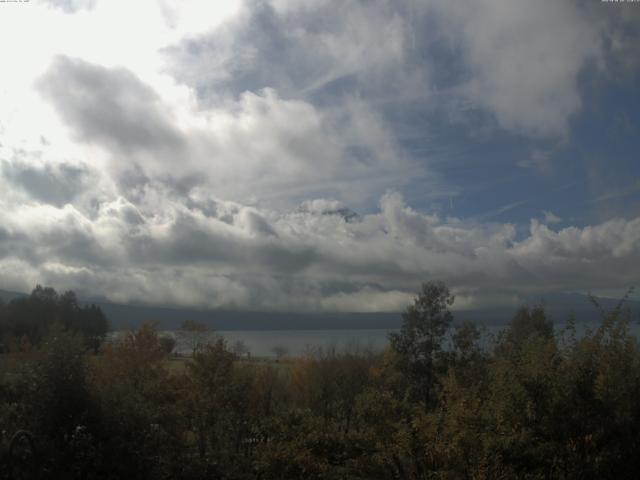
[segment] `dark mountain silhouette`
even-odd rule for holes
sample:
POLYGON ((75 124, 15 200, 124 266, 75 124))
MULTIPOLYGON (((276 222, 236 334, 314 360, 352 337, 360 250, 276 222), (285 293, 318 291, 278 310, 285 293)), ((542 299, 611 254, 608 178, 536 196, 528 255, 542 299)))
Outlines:
POLYGON ((28 297, 28 294, 19 292, 0 290, 0 300, 6 303, 7 303, 13 299, 17 298, 21 298, 28 297))

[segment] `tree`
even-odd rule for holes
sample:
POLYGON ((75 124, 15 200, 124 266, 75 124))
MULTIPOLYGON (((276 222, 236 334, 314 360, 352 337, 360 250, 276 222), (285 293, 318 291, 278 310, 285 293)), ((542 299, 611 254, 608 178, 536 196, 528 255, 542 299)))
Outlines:
POLYGON ((59 296, 53 288, 38 285, 28 297, 14 299, 7 305, 3 307, 0 317, 0 338, 4 338, 6 343, 13 343, 18 339, 25 338, 32 345, 38 346, 53 326, 57 324, 68 330, 81 333, 86 346, 92 348, 97 351, 109 328, 108 321, 100 308, 94 305, 81 307, 74 292, 68 291, 59 296))
POLYGON ((454 331, 451 336, 453 350, 450 355, 451 367, 454 367, 456 380, 466 386, 474 385, 482 382, 486 373, 486 353, 481 346, 482 331, 472 322, 467 321, 454 326, 454 331))
POLYGON ((526 306, 520 307, 512 319, 506 334, 506 340, 513 345, 517 346, 521 345, 529 339, 537 336, 546 339, 552 339, 554 334, 553 327, 553 323, 547 316, 542 305, 537 305, 531 308, 526 306))
POLYGON ((192 351, 192 356, 198 350, 208 344, 211 336, 211 329, 205 324, 190 320, 184 320, 177 332, 179 342, 192 351))
POLYGON ((191 385, 185 399, 190 425, 197 439, 199 456, 200 460, 204 459, 209 449, 220 446, 222 433, 228 431, 229 413, 233 404, 233 370, 234 354, 228 351, 224 339, 219 338, 214 342, 194 351, 193 358, 187 364, 188 377, 191 385))
POLYGON ((166 335, 158 337, 158 341, 162 350, 169 356, 174 350, 177 344, 177 340, 172 336, 166 335))
POLYGON ((279 361, 281 358, 289 353, 287 348, 281 345, 277 345, 272 348, 272 352, 276 355, 276 359, 279 361))
POLYGON ((78 429, 85 429, 89 432, 96 432, 98 411, 87 382, 87 365, 82 337, 72 332, 63 330, 61 326, 54 325, 42 344, 42 350, 36 355, 31 377, 27 380, 32 389, 25 403, 32 423, 30 429, 38 439, 45 458, 45 462, 50 464, 49 468, 55 474, 66 476, 69 466, 75 459, 77 452, 73 444, 73 438, 78 429))
POLYGON ((454 351, 458 361, 464 362, 477 355, 481 349, 479 344, 482 334, 479 328, 473 322, 466 321, 459 325, 456 325, 455 330, 451 338, 453 343, 454 351))
POLYGON ((446 352, 443 352, 442 343, 451 325, 453 318, 449 308, 453 303, 454 297, 443 282, 431 281, 422 284, 420 292, 412 305, 408 306, 402 316, 403 324, 399 333, 390 333, 389 338, 392 349, 397 353, 396 363, 399 369, 406 377, 409 384, 409 393, 412 398, 423 402, 425 406, 432 404, 435 399, 434 390, 438 374, 446 371, 446 352))
POLYGON ((93 395, 99 401, 102 418, 101 435, 103 466, 111 478, 176 478, 165 473, 166 464, 179 454, 181 423, 176 406, 186 390, 178 375, 172 375, 166 367, 165 354, 161 347, 155 325, 146 323, 137 330, 128 332, 118 341, 107 343, 99 360, 91 363, 90 382, 93 395))
POLYGON ((245 343, 245 342, 241 340, 237 340, 232 346, 232 350, 235 355, 240 358, 246 355, 250 355, 250 353, 249 349, 245 343))

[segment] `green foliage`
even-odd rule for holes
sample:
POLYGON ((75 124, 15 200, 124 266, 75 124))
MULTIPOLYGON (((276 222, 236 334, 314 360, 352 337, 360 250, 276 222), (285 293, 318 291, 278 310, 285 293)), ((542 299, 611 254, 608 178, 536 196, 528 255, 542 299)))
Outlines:
POLYGON ((528 341, 533 338, 538 337, 544 339, 551 339, 554 337, 553 322, 547 316, 543 307, 538 305, 531 308, 524 306, 519 308, 513 318, 509 326, 504 333, 499 346, 505 349, 522 347, 528 341))
POLYGON ((54 325, 61 325, 64 329, 77 332, 81 335, 86 346, 96 351, 109 329, 108 321, 98 306, 93 305, 81 307, 78 302, 75 292, 68 291, 60 295, 51 287, 42 287, 38 284, 29 297, 15 299, 7 304, 0 304, 0 343, 11 346, 16 350, 24 349, 27 344, 31 346, 38 345, 54 325))
POLYGON ((48 335, 42 341, 40 349, 32 353, 25 363, 20 379, 14 386, 14 395, 22 396, 22 400, 18 405, 16 423, 32 432, 39 450, 38 454, 43 457, 42 469, 53 477, 68 474, 67 464, 82 469, 80 459, 85 453, 74 441, 80 432, 94 432, 97 425, 98 412, 87 382, 87 369, 86 348, 80 335, 65 330, 60 326, 52 326, 48 335))
POLYGON ((422 284, 420 293, 415 299, 413 304, 407 307, 403 315, 403 324, 400 332, 389 334, 390 346, 397 354, 397 368, 405 375, 409 387, 408 392, 412 399, 421 401, 427 406, 431 406, 435 402, 438 377, 446 371, 446 362, 447 354, 443 349, 443 342, 452 324, 453 316, 449 310, 449 306, 453 305, 454 298, 445 284, 441 282, 430 282, 422 284))

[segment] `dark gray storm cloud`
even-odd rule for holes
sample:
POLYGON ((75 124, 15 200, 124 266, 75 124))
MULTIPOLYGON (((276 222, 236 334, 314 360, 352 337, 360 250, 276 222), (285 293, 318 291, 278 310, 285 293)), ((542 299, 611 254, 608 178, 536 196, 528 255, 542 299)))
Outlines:
POLYGON ((85 168, 65 163, 54 165, 49 164, 37 165, 19 161, 12 162, 4 161, 0 165, 3 174, 8 181, 24 190, 35 200, 60 207, 71 202, 84 191, 89 180, 90 174, 85 168))
MULTIPOLYGON (((254 210, 242 208, 225 221, 213 216, 205 216, 198 210, 181 210, 174 212, 172 221, 165 225, 164 234, 159 235, 148 229, 139 235, 127 236, 128 259, 135 264, 157 264, 159 259, 163 259, 163 263, 176 266, 207 265, 213 268, 218 267, 225 269, 231 267, 237 271, 269 272, 270 275, 302 273, 307 267, 319 261, 315 246, 301 244, 290 239, 279 240, 273 227, 254 210)), ((222 212, 223 220, 226 215, 222 212)))
POLYGON ((185 141, 168 116, 162 109, 160 100, 156 93, 128 70, 116 68, 110 69, 77 59, 59 56, 38 83, 39 90, 54 106, 63 119, 82 140, 102 145, 126 155, 141 152, 151 152, 160 154, 163 158, 176 161, 185 153, 185 141))

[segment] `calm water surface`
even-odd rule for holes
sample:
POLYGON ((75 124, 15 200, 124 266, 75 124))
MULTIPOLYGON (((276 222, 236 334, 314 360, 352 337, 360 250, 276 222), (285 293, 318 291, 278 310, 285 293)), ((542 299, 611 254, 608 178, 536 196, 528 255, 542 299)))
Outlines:
MULTIPOLYGON (((388 345, 388 333, 398 330, 374 329, 360 329, 358 330, 258 330, 218 331, 211 335, 212 340, 216 334, 222 336, 231 348, 238 341, 243 341, 252 356, 265 357, 275 357, 274 347, 283 347, 289 356, 301 356, 310 348, 334 348, 338 350, 351 349, 367 349, 375 351, 382 351, 388 345)), ((481 343, 485 347, 490 347, 501 330, 505 328, 503 324, 484 326, 484 332, 481 343)), ((581 323, 576 325, 576 332, 579 337, 588 328, 594 329, 598 325, 581 323)), ((632 323, 629 328, 636 338, 640 337, 640 324, 632 323)), ((179 342, 177 348, 178 353, 190 353, 190 347, 183 345, 179 342)), ((560 337, 566 325, 561 322, 555 326, 560 337)), ((165 331, 160 334, 176 336, 174 331, 165 331)), ((113 337, 118 335, 122 332, 113 332, 113 337)))
MULTIPOLYGON (((215 333, 225 338, 230 348, 238 341, 242 341, 249 350, 252 356, 265 357, 275 356, 273 349, 277 347, 283 347, 289 356, 302 356, 309 348, 327 348, 334 347, 340 350, 347 348, 371 349, 375 351, 382 351, 387 345, 387 330, 379 329, 370 330, 272 330, 250 331, 220 331, 215 333)), ((179 343, 178 350, 182 354, 185 349, 179 343)), ((172 335, 174 332, 165 332, 172 335)))

